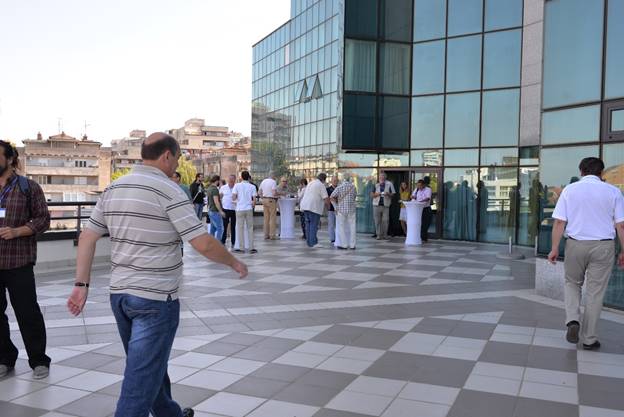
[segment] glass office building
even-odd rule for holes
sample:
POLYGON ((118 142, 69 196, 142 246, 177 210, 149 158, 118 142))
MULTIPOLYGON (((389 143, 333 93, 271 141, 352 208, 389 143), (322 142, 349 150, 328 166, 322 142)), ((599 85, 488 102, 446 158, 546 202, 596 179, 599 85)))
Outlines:
MULTIPOLYGON (((578 162, 585 156, 602 156, 607 166, 604 179, 624 189, 624 50, 624 0, 292 0, 290 21, 253 47, 252 167, 258 177, 273 169, 296 176, 314 177, 318 172, 354 174, 358 191, 358 231, 373 231, 372 209, 368 195, 379 172, 384 171, 396 185, 405 180, 412 189, 417 178, 429 177, 435 195, 434 220, 429 233, 434 237, 465 240, 535 246, 542 255, 550 250, 551 213, 563 186, 578 179, 578 162)), ((613 279, 608 304, 624 306, 624 276, 613 279)), ((391 208, 391 228, 398 232, 398 203, 391 208)))

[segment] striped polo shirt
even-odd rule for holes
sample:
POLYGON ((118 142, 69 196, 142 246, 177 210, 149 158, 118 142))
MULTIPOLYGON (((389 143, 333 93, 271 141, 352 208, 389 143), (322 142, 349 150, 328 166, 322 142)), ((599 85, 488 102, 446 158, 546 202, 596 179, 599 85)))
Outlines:
POLYGON ((188 198, 182 189, 157 168, 137 164, 130 173, 113 182, 104 192, 97 204, 87 225, 88 228, 100 234, 109 233, 111 242, 111 260, 112 270, 110 286, 111 294, 124 293, 155 300, 176 299, 182 275, 182 259, 180 247, 181 240, 189 241, 205 233, 205 228, 198 219, 188 198))

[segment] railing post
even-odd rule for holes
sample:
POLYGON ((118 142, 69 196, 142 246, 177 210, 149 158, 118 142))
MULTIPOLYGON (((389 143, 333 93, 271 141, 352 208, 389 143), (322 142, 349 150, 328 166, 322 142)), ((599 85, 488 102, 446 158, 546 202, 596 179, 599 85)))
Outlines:
POLYGON ((81 230, 81 222, 82 218, 81 211, 82 206, 78 204, 77 209, 77 222, 76 233, 76 237, 74 241, 74 246, 78 246, 78 240, 80 236, 81 230))

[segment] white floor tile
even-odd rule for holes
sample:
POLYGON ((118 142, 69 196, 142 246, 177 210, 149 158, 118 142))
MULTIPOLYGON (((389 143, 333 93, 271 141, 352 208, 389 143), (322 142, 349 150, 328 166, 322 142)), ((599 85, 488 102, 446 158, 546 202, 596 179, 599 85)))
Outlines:
POLYGON ((375 361, 385 354, 384 350, 365 348, 356 347, 352 346, 346 346, 332 356, 337 357, 367 361, 375 361))
POLYGON ((556 371, 533 368, 526 368, 524 379, 527 381, 553 385, 572 387, 577 387, 577 373, 556 371))
POLYGON ((191 367, 202 369, 207 367, 225 358, 224 356, 213 355, 209 354, 205 354, 193 352, 189 352, 170 360, 169 364, 191 367))
POLYGON ((419 383, 413 383, 409 382, 399 394, 398 397, 403 399, 448 405, 452 405, 459 393, 461 389, 449 387, 419 383))
POLYGON ((597 363, 578 361, 578 373, 582 374, 600 376, 606 377, 619 378, 624 378, 624 366, 618 365, 597 363))
POLYGON ((579 417, 624 417, 624 411, 620 410, 616 410, 600 408, 586 406, 580 405, 580 412, 579 417))
POLYGON ((49 410, 53 410, 75 401, 90 394, 89 392, 69 388, 54 386, 51 386, 19 398, 11 401, 14 403, 34 408, 49 410))
POLYGON ((76 368, 55 364, 51 364, 49 376, 47 378, 40 380, 34 380, 32 372, 27 372, 19 376, 20 379, 25 379, 38 382, 44 382, 48 384, 56 384, 67 379, 86 372, 86 369, 76 368))
POLYGON ((477 362, 474 367, 472 373, 476 375, 488 376, 493 377, 509 379, 521 381, 523 377, 525 369, 524 367, 507 365, 485 362, 477 362))
POLYGON ((311 339, 315 337, 319 332, 315 332, 307 331, 296 329, 286 329, 274 335, 276 337, 291 339, 306 341, 311 339))
POLYGON ((361 393, 349 391, 343 391, 324 407, 326 408, 376 416, 380 416, 392 401, 392 397, 386 397, 378 395, 361 393))
POLYGON ((294 352, 299 352, 330 356, 341 350, 345 346, 341 345, 326 343, 310 342, 306 342, 293 349, 294 352))
POLYGON ((378 395, 394 397, 398 395, 406 384, 406 382, 404 381, 382 378, 364 376, 360 376, 344 389, 345 390, 378 395))
POLYGON ((421 333, 409 333, 402 337, 395 345, 390 348, 390 351, 417 354, 431 354, 435 351, 445 338, 445 336, 425 334, 421 333))
POLYGON ((312 368, 316 367, 327 359, 327 356, 324 356, 306 353, 289 351, 272 362, 276 363, 281 364, 298 366, 312 368))
POLYGON ((66 387, 91 391, 93 392, 98 391, 106 387, 114 384, 122 380, 124 376, 95 371, 89 371, 70 378, 58 383, 58 385, 66 387))
POLYGON ((578 393, 576 387, 566 387, 532 382, 524 381, 520 391, 520 396, 530 398, 574 404, 578 404, 578 393))
POLYGON ((208 367, 209 370, 232 373, 242 375, 247 375, 255 371, 266 364, 265 362, 244 359, 234 358, 227 358, 223 360, 208 367))
POLYGON ((491 341, 510 343, 519 344, 524 344, 528 345, 532 344, 533 339, 533 335, 521 334, 517 334, 507 333, 495 331, 490 338, 491 341))
POLYGON ((286 402, 273 400, 268 401, 248 415, 248 417, 312 417, 320 408, 305 405, 286 402))
POLYGON ((266 399, 255 397, 221 392, 194 407, 195 410, 233 417, 243 417, 266 401, 266 399))
POLYGON ((176 383, 185 378, 199 371, 195 368, 169 364, 167 371, 170 379, 171 383, 176 383))
POLYGON ((43 383, 19 379, 17 378, 11 378, 0 381, 0 401, 8 401, 45 388, 47 385, 43 383))
POLYGON ((380 322, 374 327, 377 328, 390 330, 405 331, 409 331, 415 327, 423 318, 414 318, 412 319, 407 319, 385 320, 380 322))
POLYGON ((202 370, 190 376, 179 381, 178 384, 183 385, 187 385, 202 388, 220 391, 224 389, 243 378, 245 376, 236 374, 206 370, 202 370))
POLYGON ((400 398, 393 401, 386 411, 383 413, 382 417, 413 417, 417 416, 422 417, 446 417, 450 409, 448 405, 435 404, 424 402, 419 402, 400 398))
POLYGON ((520 389, 521 382, 516 380, 506 379, 487 376, 477 375, 474 374, 469 377, 464 386, 465 389, 506 395, 517 396, 520 389))
POLYGON ((348 373, 360 375, 361 374, 372 365, 373 361, 364 361, 360 360, 336 357, 331 357, 316 367, 319 369, 327 370, 331 371, 348 373))
POLYGON ((433 352, 433 356, 450 358, 475 361, 481 356, 482 349, 475 349, 465 348, 447 345, 442 344, 433 352))

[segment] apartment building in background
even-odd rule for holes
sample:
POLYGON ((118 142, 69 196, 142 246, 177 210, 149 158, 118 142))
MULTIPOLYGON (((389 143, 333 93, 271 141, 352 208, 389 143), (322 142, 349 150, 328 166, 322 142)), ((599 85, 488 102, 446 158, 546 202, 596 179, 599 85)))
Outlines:
POLYGON ((141 155, 141 146, 146 136, 146 130, 132 130, 126 138, 112 140, 111 144, 112 152, 112 171, 132 168, 135 164, 140 164, 142 160, 141 155))

